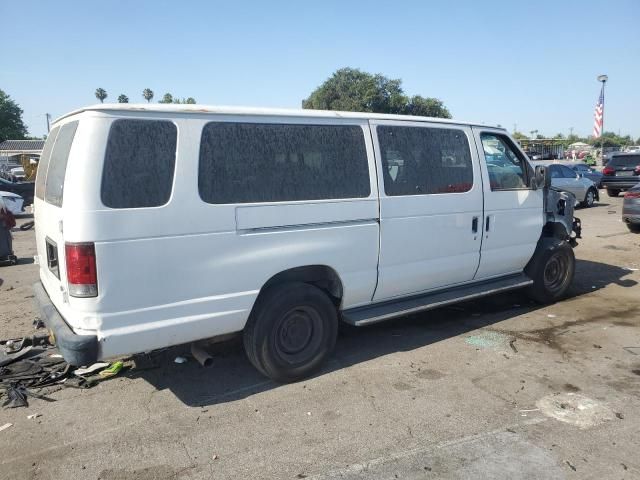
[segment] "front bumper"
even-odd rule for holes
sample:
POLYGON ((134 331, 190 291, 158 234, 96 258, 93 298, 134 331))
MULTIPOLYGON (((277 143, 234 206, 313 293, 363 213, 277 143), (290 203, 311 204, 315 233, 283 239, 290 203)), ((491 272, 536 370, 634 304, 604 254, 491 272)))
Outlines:
POLYGON ((95 363, 98 357, 98 340, 96 335, 78 335, 69 327, 51 301, 46 291, 40 282, 33 285, 35 300, 41 315, 41 318, 54 337, 56 346, 67 362, 74 366, 87 366, 95 363))

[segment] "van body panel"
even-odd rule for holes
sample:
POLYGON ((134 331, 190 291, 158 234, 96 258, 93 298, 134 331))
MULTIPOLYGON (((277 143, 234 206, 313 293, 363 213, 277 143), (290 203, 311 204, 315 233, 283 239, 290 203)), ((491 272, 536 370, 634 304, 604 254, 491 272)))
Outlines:
POLYGON ((482 179, 475 148, 470 148, 473 143, 472 131, 468 126, 406 121, 384 121, 372 120, 371 125, 376 148, 376 157, 380 160, 385 153, 381 151, 377 127, 382 126, 441 129, 459 132, 465 137, 472 170, 473 185, 465 192, 394 196, 389 196, 385 192, 383 165, 378 161, 378 175, 381 217, 379 279, 374 299, 378 301, 472 281, 480 260, 481 234, 473 231, 473 218, 481 219, 483 214, 482 179))
MULTIPOLYGON (((151 350, 243 330, 259 294, 267 282, 281 272, 307 266, 326 266, 338 275, 343 293, 339 309, 348 309, 521 271, 533 252, 542 227, 542 196, 531 190, 483 197, 483 182, 488 182, 471 124, 383 115, 229 109, 200 109, 142 105, 124 109, 107 106, 84 109, 59 119, 53 127, 79 121, 68 157, 62 206, 57 207, 39 198, 35 198, 36 237, 42 286, 57 311, 73 333, 97 337, 99 359, 151 350), (202 130, 212 122, 302 125, 357 126, 362 130, 371 192, 362 198, 348 198, 215 204, 204 201, 198 188, 202 130), (166 204, 140 208, 109 208, 102 203, 103 168, 112 124, 121 119, 171 122, 177 130, 175 164, 170 195, 166 204), (376 129, 381 126, 442 129, 462 135, 468 143, 472 182, 457 191, 410 195, 386 195, 381 143, 376 129), (79 299, 68 294, 64 249, 67 243, 92 243, 95 248, 98 296, 79 299), (488 215, 495 217, 495 235, 483 237, 483 218, 488 215), (49 268, 47 248, 57 247, 57 270, 49 268)), ((47 175, 46 167, 37 176, 47 175)))
MULTIPOLYGON (((480 264, 476 277, 480 280, 521 272, 533 255, 544 224, 544 190, 531 188, 497 191, 492 190, 481 138, 482 133, 501 135, 507 137, 504 131, 497 129, 473 127, 474 134, 481 166, 483 181, 486 186, 484 194, 484 210, 482 252, 480 264)), ((518 150, 526 163, 527 157, 514 141, 513 148, 518 150)))

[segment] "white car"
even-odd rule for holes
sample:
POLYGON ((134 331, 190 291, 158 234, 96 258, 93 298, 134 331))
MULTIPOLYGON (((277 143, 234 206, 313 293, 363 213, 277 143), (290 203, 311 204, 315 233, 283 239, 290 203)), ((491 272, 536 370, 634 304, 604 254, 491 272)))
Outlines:
POLYGON ((21 215, 25 213, 23 206, 25 200, 20 195, 10 192, 0 191, 0 196, 3 199, 5 207, 14 215, 21 215))
POLYGON ((532 297, 543 303, 561 298, 571 283, 575 267, 571 230, 577 229, 570 196, 550 189, 545 167, 532 168, 525 154, 504 129, 442 119, 366 113, 212 107, 200 105, 104 105, 74 111, 57 120, 46 142, 37 173, 34 205, 40 281, 33 289, 44 321, 53 332, 62 355, 74 365, 242 332, 248 358, 262 374, 279 381, 296 381, 316 371, 335 346, 339 321, 362 326, 411 313, 516 288, 527 288, 532 297))

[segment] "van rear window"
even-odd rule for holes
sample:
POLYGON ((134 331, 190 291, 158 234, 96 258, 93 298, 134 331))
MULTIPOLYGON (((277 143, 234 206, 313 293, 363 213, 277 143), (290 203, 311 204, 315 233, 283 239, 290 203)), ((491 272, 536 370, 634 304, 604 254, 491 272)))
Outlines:
POLYGON ((104 205, 111 208, 137 208, 161 206, 167 203, 171 195, 175 168, 177 137, 177 128, 172 122, 159 120, 132 120, 124 119, 115 121, 112 125, 109 133, 103 169, 101 189, 101 198, 104 205))
POLYGON ((45 191, 45 184, 50 158, 57 135, 59 131, 59 127, 55 127, 49 134, 40 159, 38 165, 35 188, 35 196, 44 201, 45 191))
POLYGON ((63 196, 64 182, 69 154, 79 121, 72 121, 60 127, 51 155, 45 183, 45 201, 56 206, 61 207, 63 202, 63 196))
POLYGON ((213 122, 204 126, 201 140, 198 183, 200 196, 207 203, 220 204, 354 198, 368 197, 370 193, 370 184, 364 134, 361 127, 352 125, 312 125, 290 124, 224 123, 213 122))

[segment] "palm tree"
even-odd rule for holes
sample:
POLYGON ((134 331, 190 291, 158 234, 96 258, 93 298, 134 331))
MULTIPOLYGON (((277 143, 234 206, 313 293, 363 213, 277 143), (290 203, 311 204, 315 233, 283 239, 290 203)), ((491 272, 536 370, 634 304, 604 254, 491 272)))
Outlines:
POLYGON ((143 90, 143 97, 149 102, 153 99, 154 95, 154 93, 151 89, 147 88, 143 90))
POLYGON ((95 94, 96 98, 100 100, 100 101, 102 104, 107 97, 108 96, 106 91, 102 88, 97 88, 95 92, 95 94))
POLYGON ((118 96, 118 102, 121 103, 129 103, 129 99, 128 98, 125 94, 122 94, 118 96))

